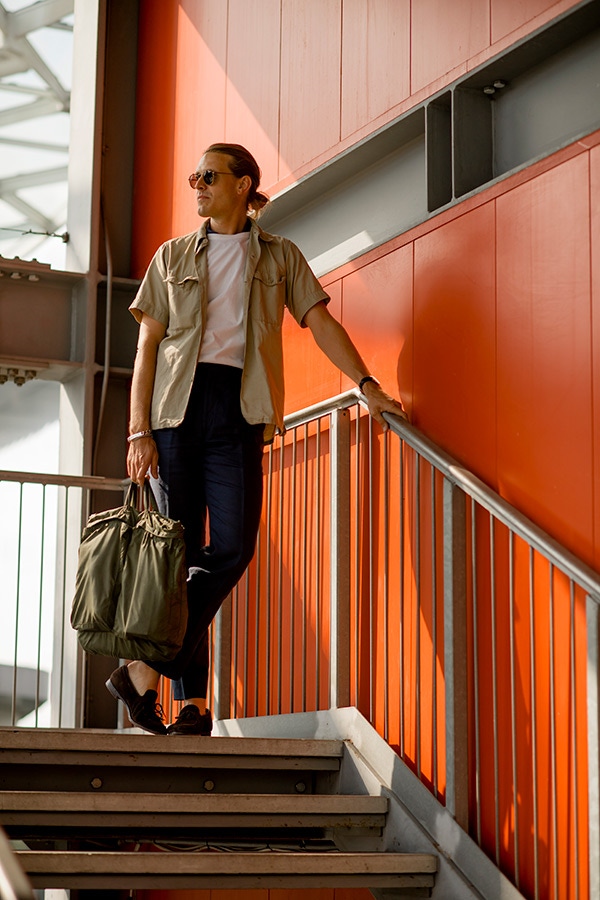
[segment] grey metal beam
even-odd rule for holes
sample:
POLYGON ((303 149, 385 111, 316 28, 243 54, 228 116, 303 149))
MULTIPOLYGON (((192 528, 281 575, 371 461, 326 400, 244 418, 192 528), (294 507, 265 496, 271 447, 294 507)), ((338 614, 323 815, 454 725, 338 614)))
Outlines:
POLYGON ((46 82, 61 104, 63 109, 68 109, 70 100, 70 93, 63 85, 57 76, 29 42, 25 37, 17 39, 14 44, 16 51, 21 54, 28 64, 27 67, 33 69, 46 82))
POLYGON ((9 35, 14 38, 18 38, 32 31, 45 27, 51 26, 74 11, 74 0, 38 0, 38 2, 21 10, 17 10, 6 15, 6 25, 9 35))
POLYGON ((0 186, 0 199, 27 217, 28 224, 36 224, 46 232, 50 233, 54 231, 55 223, 50 220, 40 211, 19 197, 11 191, 5 191, 0 186))
POLYGON ((63 104, 57 99, 49 97, 45 97, 24 105, 7 109, 0 112, 0 127, 36 118, 53 114, 64 110, 63 104))

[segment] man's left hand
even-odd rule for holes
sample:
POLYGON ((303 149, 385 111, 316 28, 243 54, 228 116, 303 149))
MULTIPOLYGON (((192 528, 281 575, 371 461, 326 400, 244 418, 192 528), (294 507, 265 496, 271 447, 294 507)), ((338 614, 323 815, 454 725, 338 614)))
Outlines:
POLYGON ((364 386, 363 393, 367 402, 370 415, 379 423, 384 430, 387 430, 388 424, 383 417, 382 413, 387 412, 395 415, 407 421, 408 417, 402 405, 401 401, 396 400, 385 392, 381 387, 373 382, 367 382, 364 386))

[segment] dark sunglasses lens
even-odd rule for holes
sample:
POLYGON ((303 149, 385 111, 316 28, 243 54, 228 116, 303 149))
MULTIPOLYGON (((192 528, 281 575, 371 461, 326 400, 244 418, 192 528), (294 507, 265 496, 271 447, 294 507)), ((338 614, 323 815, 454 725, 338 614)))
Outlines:
POLYGON ((201 175, 206 185, 208 186, 212 185, 214 181, 215 173, 211 170, 207 170, 201 175))

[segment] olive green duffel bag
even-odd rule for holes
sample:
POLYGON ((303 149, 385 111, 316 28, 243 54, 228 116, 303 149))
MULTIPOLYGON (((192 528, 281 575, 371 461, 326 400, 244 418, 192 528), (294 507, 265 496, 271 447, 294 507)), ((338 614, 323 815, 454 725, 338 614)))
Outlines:
POLYGON ((171 660, 181 647, 187 624, 187 575, 183 529, 180 522, 167 518, 157 511, 153 495, 147 483, 143 490, 143 510, 138 510, 135 504, 136 486, 132 484, 122 507, 93 514, 83 530, 70 624, 77 631, 79 643, 89 653, 128 659, 163 661, 171 660))

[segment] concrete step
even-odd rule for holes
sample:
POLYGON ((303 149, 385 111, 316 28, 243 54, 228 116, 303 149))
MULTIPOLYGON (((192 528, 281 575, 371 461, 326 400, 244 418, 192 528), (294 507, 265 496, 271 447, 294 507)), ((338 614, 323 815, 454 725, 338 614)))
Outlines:
POLYGON ((438 861, 434 855, 425 854, 310 852, 264 852, 260 853, 230 852, 122 852, 18 851, 17 855, 34 888, 93 889, 125 889, 263 888, 360 887, 394 889, 394 895, 430 896, 438 861))
POLYGON ((210 791, 241 793, 310 793, 338 772, 343 752, 343 743, 339 741, 295 740, 220 737, 168 736, 88 730, 28 729, 0 728, 0 790, 28 790, 140 792, 151 786, 153 791, 175 793, 210 791))
POLYGON ((0 795, 0 823, 12 838, 70 831, 82 838, 86 837, 84 829, 104 830, 109 834, 141 830, 191 832, 205 829, 213 836, 218 829, 234 830, 239 833, 267 829, 281 829, 283 833, 305 829, 318 830, 344 828, 352 828, 354 834, 384 828, 388 800, 382 796, 355 795, 289 794, 180 794, 146 793, 142 794, 61 792, 3 791, 0 795))

